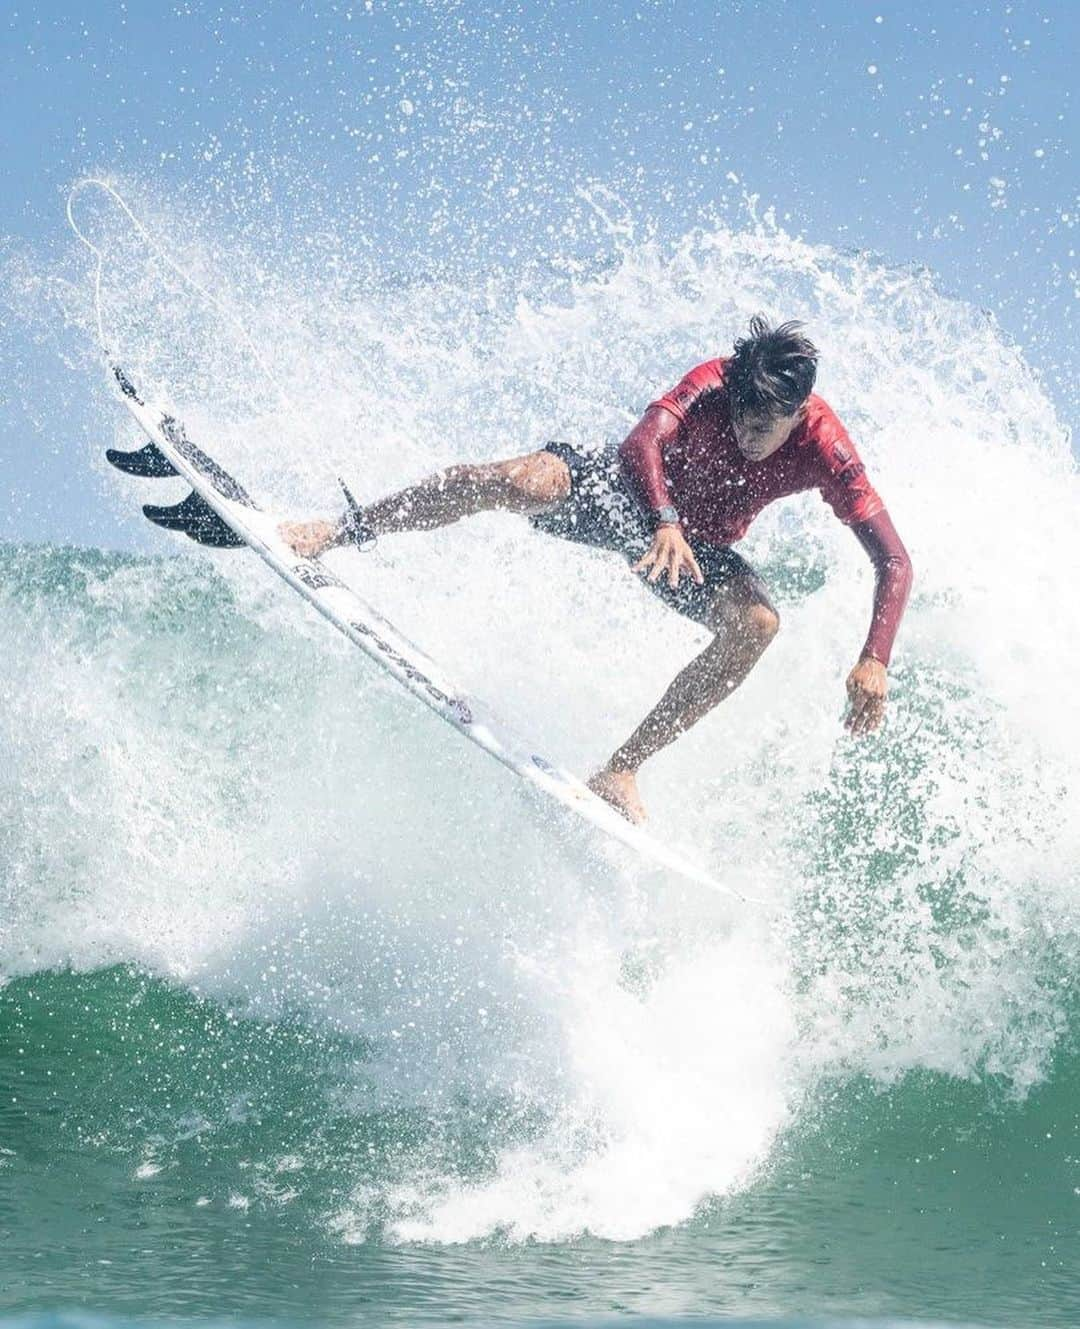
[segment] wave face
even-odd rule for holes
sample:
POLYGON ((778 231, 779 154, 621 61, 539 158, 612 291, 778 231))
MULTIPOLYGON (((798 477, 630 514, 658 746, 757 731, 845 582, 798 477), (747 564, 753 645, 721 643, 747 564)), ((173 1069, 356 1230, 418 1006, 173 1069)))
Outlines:
MULTIPOLYGON (((733 883, 775 902, 779 921, 610 864, 560 835, 507 774, 400 692, 248 557, 183 550, 178 558, 9 545, 0 551, 0 909, 0 966, 11 1027, 36 1029, 33 1057, 71 1068, 80 1150, 124 1158, 132 1189, 165 1171, 190 1207, 300 1209, 332 1246, 634 1239, 682 1224, 701 1237, 722 1204, 749 1204, 847 1104, 956 1084, 966 1121, 1007 1119, 1062 1074, 1077 957, 1080 719, 1072 673, 1080 638, 1078 489, 1069 443, 1031 372, 984 314, 939 293, 928 277, 756 228, 693 232, 672 248, 626 241, 607 267, 392 285, 346 281, 337 262, 308 273, 241 254, 214 282, 295 404, 285 406, 221 313, 172 285, 136 247, 106 273, 108 318, 133 374, 168 394, 191 428, 253 491, 298 514, 334 508, 336 474, 366 498, 458 459, 515 455, 552 439, 618 439, 654 393, 727 344, 755 311, 805 319, 823 354, 819 388, 847 423, 916 563, 916 587, 895 660, 890 720, 882 737, 854 744, 842 733, 843 681, 865 634, 872 578, 856 543, 813 495, 766 512, 742 548, 774 588, 785 627, 738 696, 647 768, 642 784, 658 833, 710 860, 733 883), (60 1014, 41 1023, 42 993, 60 1014)), ((486 516, 446 531, 334 554, 335 566, 463 682, 521 724, 553 758, 585 772, 623 738, 703 639, 645 595, 616 560, 541 538, 513 517, 486 516)), ((165 483, 101 478, 123 509, 173 490, 165 483)), ((95 380, 103 432, 132 445, 128 423, 95 380)), ((44 277, 39 288, 85 316, 64 282, 44 277)), ((209 261, 189 244, 182 256, 205 277, 209 261)))

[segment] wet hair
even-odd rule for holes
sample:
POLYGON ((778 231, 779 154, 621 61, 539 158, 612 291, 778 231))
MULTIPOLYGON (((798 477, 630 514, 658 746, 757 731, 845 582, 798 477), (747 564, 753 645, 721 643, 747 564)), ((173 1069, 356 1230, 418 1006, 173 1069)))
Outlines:
POLYGON ((730 394, 732 415, 737 419, 749 416, 777 417, 792 414, 811 393, 816 375, 817 348, 800 332, 803 324, 792 320, 773 328, 762 315, 756 315, 749 324, 749 336, 736 340, 733 355, 725 369, 725 384, 730 394))

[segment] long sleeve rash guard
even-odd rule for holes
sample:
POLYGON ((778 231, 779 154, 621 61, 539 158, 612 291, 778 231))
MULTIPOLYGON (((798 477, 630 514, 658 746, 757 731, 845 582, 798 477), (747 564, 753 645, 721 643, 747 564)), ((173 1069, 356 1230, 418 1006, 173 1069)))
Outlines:
POLYGON ((852 528, 875 567, 876 583, 871 627, 863 653, 887 665, 910 589, 912 573, 909 557, 843 426, 824 400, 813 393, 807 400, 801 421, 778 451, 761 461, 747 460, 737 446, 724 379, 725 359, 699 364, 670 392, 655 401, 619 449, 624 475, 645 509, 653 511, 668 505, 678 509, 687 537, 726 547, 743 538, 757 514, 780 497, 816 488, 841 522, 852 528))

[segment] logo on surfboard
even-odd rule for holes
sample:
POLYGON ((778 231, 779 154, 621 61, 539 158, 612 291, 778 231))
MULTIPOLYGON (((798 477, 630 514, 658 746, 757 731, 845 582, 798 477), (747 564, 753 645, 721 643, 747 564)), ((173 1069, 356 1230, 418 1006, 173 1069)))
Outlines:
POLYGON ((408 679, 419 684, 432 698, 447 708, 458 722, 466 725, 472 723, 473 715, 468 703, 462 699, 448 695, 423 673, 415 664, 404 657, 382 638, 364 620, 350 620, 350 626, 373 643, 383 655, 401 670, 408 679))

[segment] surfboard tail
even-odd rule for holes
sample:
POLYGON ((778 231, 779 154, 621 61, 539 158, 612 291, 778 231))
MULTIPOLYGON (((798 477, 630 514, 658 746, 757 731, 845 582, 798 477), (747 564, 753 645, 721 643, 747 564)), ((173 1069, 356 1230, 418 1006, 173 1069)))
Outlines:
MULTIPOLYGON (((167 506, 144 505, 142 510, 147 519, 162 528, 182 533, 201 545, 218 548, 245 547, 247 541, 233 529, 196 489, 180 502, 167 506)), ((141 478, 167 478, 181 476, 182 472, 152 438, 141 448, 131 451, 106 449, 107 462, 124 473, 141 478)), ((161 416, 160 427, 169 443, 191 456, 187 458, 201 464, 216 487, 229 497, 250 504, 250 500, 236 481, 188 440, 180 422, 168 416, 161 416)), ((118 364, 113 363, 111 368, 124 397, 141 409, 145 405, 131 379, 118 364)))

